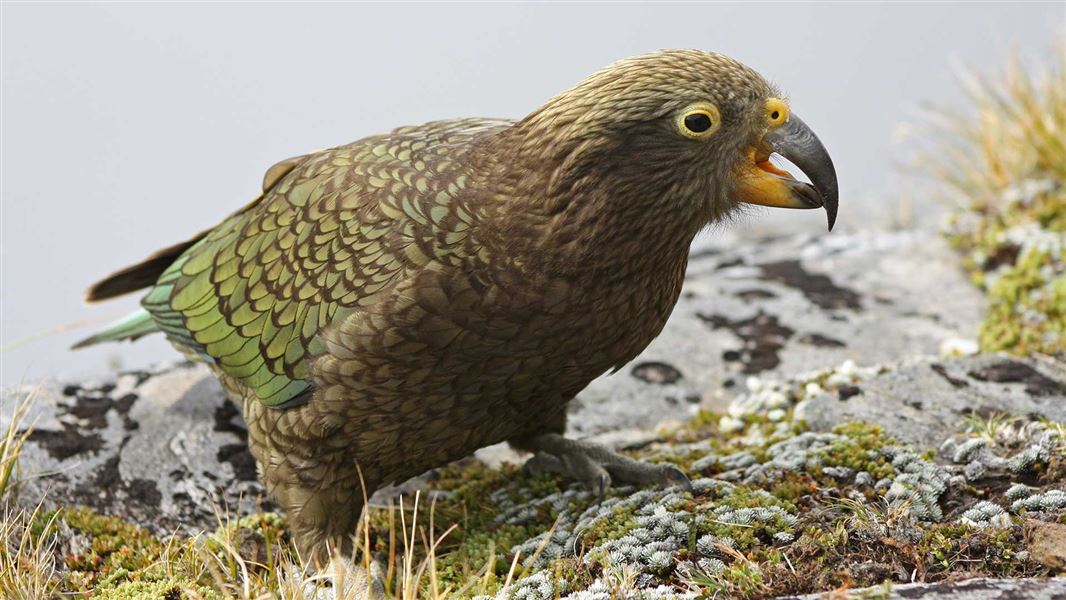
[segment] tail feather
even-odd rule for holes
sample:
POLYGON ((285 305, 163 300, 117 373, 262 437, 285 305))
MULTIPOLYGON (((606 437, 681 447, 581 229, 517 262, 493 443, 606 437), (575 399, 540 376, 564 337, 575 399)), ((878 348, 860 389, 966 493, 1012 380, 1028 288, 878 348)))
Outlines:
POLYGON ((71 347, 77 349, 103 342, 127 340, 135 340, 143 336, 160 331, 159 327, 148 312, 142 308, 113 324, 105 330, 78 342, 71 347))
MULTIPOLYGON (((87 291, 85 298, 87 302, 96 302, 108 299, 153 286, 159 278, 176 260, 206 237, 212 230, 208 229, 199 233, 187 240, 159 250, 138 263, 122 269, 93 284, 87 291)), ((282 177, 298 165, 304 156, 285 160, 273 166, 268 172, 264 181, 264 186, 272 186, 282 177)), ((253 208, 263 200, 265 196, 261 194, 230 216, 231 219, 253 208)))
POLYGON ((86 294, 86 302, 95 302, 115 297, 141 289, 152 286, 162 274, 177 258, 207 235, 207 230, 188 240, 163 249, 156 252, 141 262, 116 272, 91 286, 86 294))

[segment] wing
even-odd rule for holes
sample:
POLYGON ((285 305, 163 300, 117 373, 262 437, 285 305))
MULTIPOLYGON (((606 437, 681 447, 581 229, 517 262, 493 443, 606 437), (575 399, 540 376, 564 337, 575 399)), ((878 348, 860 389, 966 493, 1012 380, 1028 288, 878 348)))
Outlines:
POLYGON ((467 187, 461 160, 476 139, 506 125, 505 121, 461 120, 409 128, 283 162, 268 171, 263 196, 207 234, 173 262, 142 302, 173 343, 186 347, 251 389, 264 404, 277 407, 290 406, 309 398, 309 357, 324 350, 319 334, 327 325, 377 301, 406 275, 451 252, 458 252, 473 219, 461 200, 467 187))

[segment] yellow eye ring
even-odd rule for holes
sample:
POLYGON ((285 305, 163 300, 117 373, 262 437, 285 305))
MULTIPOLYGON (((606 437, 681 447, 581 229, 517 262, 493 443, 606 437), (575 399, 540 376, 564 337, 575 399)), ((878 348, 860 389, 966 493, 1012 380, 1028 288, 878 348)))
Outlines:
POLYGON ((718 130, 721 124, 720 112, 715 105, 703 101, 689 106, 678 115, 676 122, 677 129, 682 135, 691 139, 704 139, 710 136, 718 130))
POLYGON ((767 118, 772 129, 785 124, 789 120, 790 110, 786 102, 778 98, 771 98, 767 100, 765 105, 767 118))

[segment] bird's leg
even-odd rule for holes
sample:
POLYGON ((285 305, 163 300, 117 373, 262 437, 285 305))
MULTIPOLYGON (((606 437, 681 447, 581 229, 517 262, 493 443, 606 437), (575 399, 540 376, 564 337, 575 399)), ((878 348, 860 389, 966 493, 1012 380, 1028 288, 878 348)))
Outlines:
MULTIPOLYGON (((264 479, 271 494, 284 511, 298 551, 302 559, 309 564, 322 567, 328 564, 335 555, 350 556, 354 553, 353 537, 362 507, 362 498, 348 489, 346 485, 335 482, 331 485, 320 480, 314 481, 285 462, 264 469, 264 479)), ((316 472, 325 471, 320 466, 316 472)))
POLYGON ((510 442, 516 447, 534 452, 534 456, 526 463, 526 467, 533 472, 547 472, 556 473, 581 481, 602 495, 612 482, 641 485, 655 484, 662 485, 680 485, 691 489, 689 478, 675 465, 645 463, 617 453, 604 446, 590 442, 570 439, 558 433, 543 433, 510 442))
POLYGON ((315 598, 319 586, 326 582, 333 590, 333 597, 373 600, 384 599, 383 583, 372 562, 369 573, 356 556, 354 537, 363 506, 363 499, 357 474, 351 466, 343 467, 335 461, 316 460, 305 456, 302 460, 276 460, 263 467, 263 477, 271 494, 284 511, 299 555, 304 564, 305 572, 314 575, 301 577, 304 595, 315 598))

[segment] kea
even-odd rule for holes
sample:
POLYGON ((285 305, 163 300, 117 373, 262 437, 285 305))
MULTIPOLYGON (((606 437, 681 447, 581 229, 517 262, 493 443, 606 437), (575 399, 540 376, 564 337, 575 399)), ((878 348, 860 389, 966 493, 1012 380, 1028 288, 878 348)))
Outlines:
POLYGON ((601 491, 613 481, 635 484, 688 484, 677 467, 640 462, 594 444, 564 437, 568 404, 591 380, 634 359, 661 332, 681 292, 691 242, 701 229, 734 215, 745 205, 826 209, 831 230, 839 201, 835 171, 827 151, 778 89, 752 69, 724 55, 694 50, 669 50, 623 59, 595 73, 519 120, 467 118, 409 126, 279 162, 266 172, 260 195, 215 226, 92 285, 86 299, 96 302, 145 288, 142 309, 76 347, 162 332, 182 353, 207 364, 244 412, 250 448, 268 493, 285 512, 300 553, 315 560, 352 550, 352 538, 366 495, 502 441, 531 454, 530 467, 579 480, 601 491), (770 162, 776 152, 804 172, 811 183, 803 182, 770 162))

